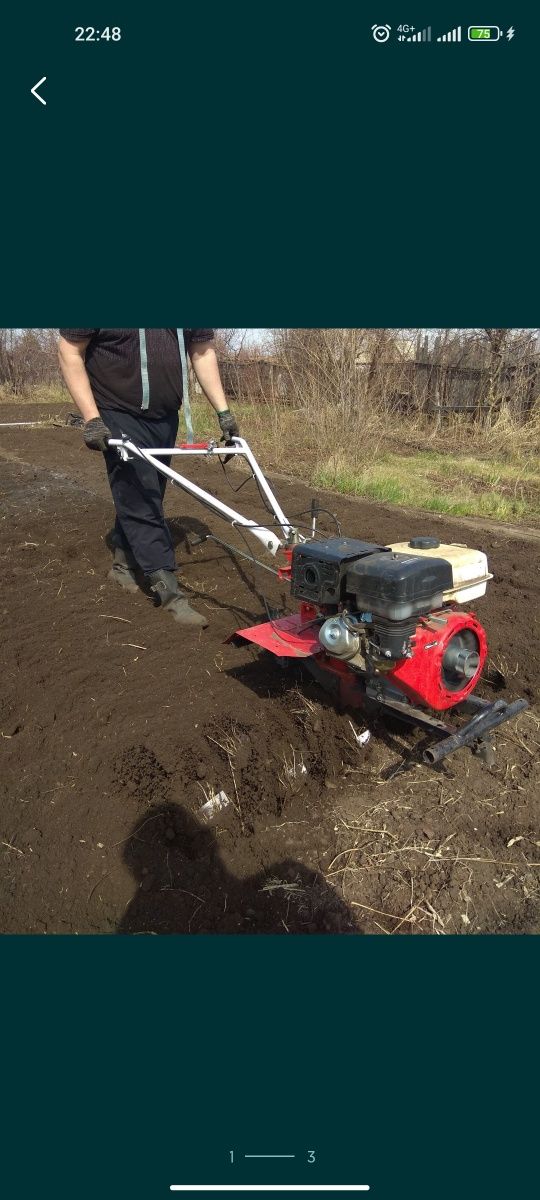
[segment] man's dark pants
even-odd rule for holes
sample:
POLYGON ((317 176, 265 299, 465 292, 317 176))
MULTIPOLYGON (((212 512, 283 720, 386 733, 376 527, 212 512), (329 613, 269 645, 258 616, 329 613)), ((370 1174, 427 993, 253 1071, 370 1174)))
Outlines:
MULTIPOLYGON (((163 506, 166 478, 147 462, 135 457, 126 463, 121 459, 116 449, 109 449, 104 455, 116 513, 115 543, 134 558, 142 572, 149 574, 161 569, 175 571, 175 556, 172 540, 164 518, 163 506)), ((100 408, 100 416, 115 437, 125 435, 137 445, 148 449, 174 446, 178 430, 178 413, 174 412, 165 416, 151 417, 135 411, 131 413, 100 408)), ((169 466, 170 456, 160 460, 169 466)))

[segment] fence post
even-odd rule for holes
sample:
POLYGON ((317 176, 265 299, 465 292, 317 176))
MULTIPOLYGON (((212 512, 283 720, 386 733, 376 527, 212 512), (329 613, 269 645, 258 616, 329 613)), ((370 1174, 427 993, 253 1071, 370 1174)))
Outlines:
POLYGON ((437 431, 442 427, 442 395, 441 386, 440 371, 437 366, 435 369, 435 375, 434 398, 433 404, 435 427, 437 431))

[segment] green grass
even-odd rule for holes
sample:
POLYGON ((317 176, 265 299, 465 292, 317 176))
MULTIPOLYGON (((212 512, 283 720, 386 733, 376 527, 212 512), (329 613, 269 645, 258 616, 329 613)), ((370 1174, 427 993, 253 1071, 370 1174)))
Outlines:
POLYGON ((460 516, 484 516, 506 521, 540 518, 540 463, 539 459, 494 460, 423 451, 405 456, 388 452, 381 455, 372 463, 355 466, 348 464, 345 458, 331 460, 315 469, 312 478, 313 485, 382 502, 402 504, 432 512, 453 514, 460 516))
MULTIPOLYGON (((502 481, 518 482, 529 482, 540 487, 540 462, 537 455, 526 460, 522 455, 511 455, 505 459, 495 458, 482 458, 473 456, 432 451, 418 451, 413 454, 417 470, 444 472, 444 476, 453 475, 461 478, 465 476, 478 481, 496 486, 502 481)), ((385 454, 379 460, 394 466, 404 462, 403 457, 397 454, 385 454)))

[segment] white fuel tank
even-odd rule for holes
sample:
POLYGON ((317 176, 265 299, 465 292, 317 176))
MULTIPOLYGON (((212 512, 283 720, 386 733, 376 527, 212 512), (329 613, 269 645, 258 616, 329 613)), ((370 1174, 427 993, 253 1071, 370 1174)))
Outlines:
MULTIPOLYGON (((493 577, 488 568, 487 558, 484 553, 461 544, 446 544, 442 543, 424 548, 407 542, 402 542, 389 545, 393 552, 446 559, 451 563, 453 576, 453 588, 444 592, 444 602, 453 601, 464 604, 485 594, 487 583, 493 577)), ((437 539, 425 539, 433 542, 437 539)))

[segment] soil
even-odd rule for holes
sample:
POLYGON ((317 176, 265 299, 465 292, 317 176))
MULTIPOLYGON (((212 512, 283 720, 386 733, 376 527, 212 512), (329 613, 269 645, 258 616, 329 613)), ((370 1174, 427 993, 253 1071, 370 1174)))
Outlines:
MULTIPOLYGON (((327 495, 325 502, 351 536, 385 543, 433 531, 443 540, 474 543, 486 552, 494 578, 476 609, 487 631, 491 658, 478 692, 486 696, 527 697, 531 706, 519 719, 497 731, 497 761, 491 770, 468 750, 461 750, 437 768, 423 765, 418 750, 426 736, 401 723, 338 712, 314 680, 296 667, 285 671, 248 643, 239 647, 225 640, 238 628, 266 618, 265 606, 288 607, 287 591, 271 575, 212 542, 191 544, 208 529, 246 551, 241 537, 177 489, 168 489, 166 506, 184 584, 211 623, 203 633, 183 631, 144 590, 128 595, 107 579, 113 510, 101 457, 84 449, 79 430, 60 424, 54 427, 0 429, 0 611, 2 618, 0 722, 0 931, 59 933, 409 933, 538 932, 540 854, 537 799, 540 794, 538 544, 493 526, 472 532, 463 523, 327 495), (231 802, 210 826, 203 822, 200 807, 222 789, 231 802), (372 732, 366 748, 355 744, 351 724, 372 732)), ((251 480, 233 498, 230 488, 243 483, 241 472, 198 460, 188 465, 195 480, 256 520, 268 521, 251 480)), ((280 479, 275 488, 289 518, 309 508, 310 494, 301 483, 280 479)), ((3 405, 2 420, 21 419, 3 405)), ((24 420, 42 415, 24 406, 24 420)))

